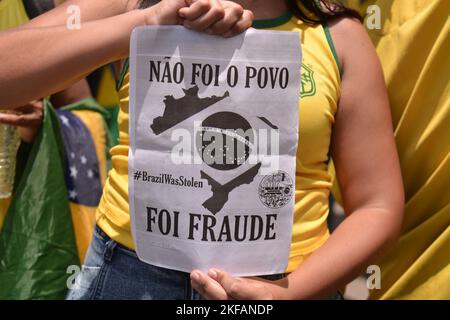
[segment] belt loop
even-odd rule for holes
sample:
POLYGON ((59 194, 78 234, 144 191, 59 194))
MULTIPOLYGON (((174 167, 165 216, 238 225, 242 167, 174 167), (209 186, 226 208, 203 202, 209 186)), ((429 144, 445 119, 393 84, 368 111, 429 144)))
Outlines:
POLYGON ((105 246, 104 255, 104 260, 108 262, 111 262, 114 252, 115 248, 117 244, 114 240, 110 239, 106 242, 105 246))

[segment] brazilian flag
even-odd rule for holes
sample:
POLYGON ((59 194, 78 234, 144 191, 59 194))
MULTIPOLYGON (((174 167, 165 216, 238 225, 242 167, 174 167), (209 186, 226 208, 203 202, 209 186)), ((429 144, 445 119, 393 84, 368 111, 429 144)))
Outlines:
POLYGON ((32 145, 22 144, 18 151, 15 188, 0 234, 0 299, 64 299, 73 270, 82 263, 95 223, 95 210, 101 196, 102 184, 105 178, 108 140, 106 127, 99 128, 104 124, 102 110, 93 99, 86 99, 68 107, 55 111, 49 102, 45 101, 43 125, 32 145), (104 139, 103 144, 97 141, 104 139))
POLYGON ((79 265, 79 261, 73 229, 69 204, 67 200, 67 190, 64 178, 64 159, 63 142, 61 138, 59 122, 56 114, 50 106, 46 103, 44 111, 44 121, 40 132, 32 146, 22 145, 19 150, 17 168, 18 173, 16 189, 5 219, 0 239, 0 299, 59 299, 64 297, 67 289, 67 267, 71 265, 79 265))

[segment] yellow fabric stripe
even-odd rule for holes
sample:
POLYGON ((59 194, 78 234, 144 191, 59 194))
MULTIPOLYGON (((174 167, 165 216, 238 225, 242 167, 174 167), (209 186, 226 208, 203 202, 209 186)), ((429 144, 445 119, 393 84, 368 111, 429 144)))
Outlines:
POLYGON ((398 151, 401 164, 406 196, 404 226, 399 242, 378 262, 382 272, 382 290, 372 290, 370 298, 375 299, 450 299, 450 178, 450 84, 449 80, 450 68, 449 52, 450 48, 450 0, 380 0, 375 3, 380 7, 383 15, 390 18, 383 21, 382 29, 369 32, 376 46, 384 71, 389 93, 398 151))
POLYGON ((95 219, 96 207, 90 207, 77 204, 70 202, 70 207, 72 219, 76 240, 77 248, 81 264, 84 262, 85 255, 89 246, 93 232, 95 224, 95 219))
POLYGON ((29 21, 29 20, 22 2, 21 0, 2 0, 0 3, 0 31, 8 29, 17 27, 29 21))
POLYGON ((8 198, 6 199, 0 199, 0 232, 1 232, 4 220, 5 220, 7 211, 11 200, 12 199, 8 198))
POLYGON ((118 106, 119 102, 118 96, 116 90, 115 79, 109 67, 104 67, 103 69, 98 91, 96 98, 97 102, 101 105, 107 108, 112 107, 118 106))

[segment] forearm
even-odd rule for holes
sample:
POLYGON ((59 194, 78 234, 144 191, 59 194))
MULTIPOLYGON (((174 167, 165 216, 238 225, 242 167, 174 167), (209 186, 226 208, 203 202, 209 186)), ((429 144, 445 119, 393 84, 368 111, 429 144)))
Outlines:
POLYGON ((61 90, 98 67, 124 57, 128 55, 130 35, 134 27, 146 24, 141 10, 135 10, 121 15, 101 20, 84 23, 80 30, 70 30, 63 26, 43 28, 20 29, 0 35, 0 61, 5 62, 0 65, 0 107, 12 108, 61 90))
POLYGON ((75 6, 79 9, 80 16, 79 17, 81 23, 108 18, 119 15, 131 10, 131 4, 136 1, 124 0, 104 0, 100 1, 84 0, 74 0, 70 1, 66 1, 52 10, 32 20, 23 26, 23 28, 28 28, 58 26, 66 25, 73 11, 68 11, 69 8, 75 6))
POLYGON ((398 234, 400 226, 391 216, 397 216, 386 210, 373 208, 357 210, 342 222, 340 226, 334 231, 326 243, 316 251, 295 271, 284 280, 284 289, 276 288, 281 297, 287 299, 315 299, 324 298, 345 285, 362 273, 365 269, 386 247, 398 234))

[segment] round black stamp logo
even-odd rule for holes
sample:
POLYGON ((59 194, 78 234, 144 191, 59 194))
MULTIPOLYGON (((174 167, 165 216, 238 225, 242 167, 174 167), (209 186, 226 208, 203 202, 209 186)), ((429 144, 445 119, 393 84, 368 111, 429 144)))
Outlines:
POLYGON ((277 171, 269 175, 266 175, 262 180, 259 185, 258 191, 261 202, 267 207, 273 209, 277 209, 285 206, 291 199, 294 192, 294 186, 293 182, 291 178, 286 172, 281 171, 277 171))

